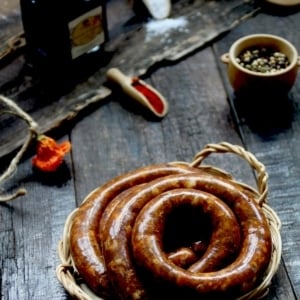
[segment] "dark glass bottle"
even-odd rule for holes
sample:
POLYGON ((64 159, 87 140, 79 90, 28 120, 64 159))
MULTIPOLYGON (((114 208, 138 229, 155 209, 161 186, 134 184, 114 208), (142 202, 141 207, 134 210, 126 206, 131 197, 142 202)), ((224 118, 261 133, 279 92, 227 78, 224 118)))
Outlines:
POLYGON ((95 63, 101 63, 101 53, 103 52, 104 44, 108 38, 105 0, 20 0, 21 12, 27 47, 27 60, 36 72, 41 78, 50 82, 53 81, 57 83, 68 81, 67 79, 73 78, 87 71, 90 57, 90 62, 95 68, 95 63))

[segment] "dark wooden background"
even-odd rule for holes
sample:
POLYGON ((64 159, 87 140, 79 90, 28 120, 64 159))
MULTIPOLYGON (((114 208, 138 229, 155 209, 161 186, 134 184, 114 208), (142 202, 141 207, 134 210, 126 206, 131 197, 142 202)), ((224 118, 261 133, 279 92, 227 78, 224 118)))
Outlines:
MULTIPOLYGON (((300 13, 298 8, 279 10, 266 6, 259 14, 243 23, 229 33, 222 36, 203 48, 175 63, 163 65, 152 71, 145 80, 158 89, 169 101, 170 112, 163 120, 156 120, 121 94, 115 93, 103 104, 96 105, 83 112, 74 120, 58 130, 50 133, 59 140, 69 139, 73 146, 72 150, 60 172, 54 176, 44 176, 35 172, 30 165, 33 151, 29 151, 19 167, 14 179, 9 181, 4 187, 8 191, 20 186, 27 188, 27 195, 10 203, 0 206, 0 263, 1 298, 13 300, 68 299, 67 295, 55 276, 55 269, 58 264, 57 246, 62 234, 66 218, 82 201, 91 190, 117 175, 144 165, 177 160, 191 161, 196 153, 208 143, 216 143, 223 141, 241 145, 253 153, 266 167, 269 174, 269 203, 277 212, 282 222, 283 255, 281 264, 266 300, 291 300, 300 299, 300 239, 299 235, 300 223, 300 110, 300 80, 299 76, 289 98, 282 102, 266 97, 265 102, 241 103, 236 100, 227 79, 226 66, 220 62, 220 56, 229 50, 230 45, 239 37, 253 33, 269 33, 279 35, 287 39, 300 49, 300 13)), ((232 173, 236 178, 252 185, 255 185, 254 174, 246 163, 230 155, 217 155, 206 161, 232 173)), ((126 6, 121 3, 115 6, 120 8, 111 17, 114 21, 116 35, 126 17, 126 6)), ((0 160, 1 167, 5 166, 8 158, 0 160)))

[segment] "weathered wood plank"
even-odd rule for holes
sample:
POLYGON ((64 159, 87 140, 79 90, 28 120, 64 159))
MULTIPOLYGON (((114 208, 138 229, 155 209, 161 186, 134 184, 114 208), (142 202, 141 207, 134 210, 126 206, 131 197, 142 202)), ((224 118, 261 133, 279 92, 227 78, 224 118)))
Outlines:
MULTIPOLYGON (((172 15, 174 19, 181 17, 186 20, 185 28, 177 28, 155 35, 149 39, 145 20, 136 21, 135 26, 131 25, 132 17, 128 5, 126 10, 122 10, 122 16, 117 22, 115 16, 108 20, 109 30, 113 32, 110 41, 106 46, 102 57, 93 61, 93 66, 84 71, 81 69, 81 73, 87 72, 83 82, 80 78, 78 84, 73 90, 65 89, 63 97, 60 93, 49 96, 49 91, 53 92, 57 84, 54 80, 46 92, 37 84, 38 80, 24 65, 24 57, 19 57, 6 68, 0 70, 0 93, 10 97, 18 103, 23 109, 31 114, 39 123, 41 133, 59 127, 65 121, 76 117, 78 112, 108 96, 111 92, 101 85, 105 82, 105 72, 111 67, 119 67, 125 73, 136 76, 143 75, 154 65, 166 60, 175 60, 197 49, 222 33, 229 30, 242 22, 245 16, 251 15, 256 12, 258 8, 255 1, 234 0, 230 1, 194 1, 180 0, 173 5, 172 15)), ((0 156, 7 154, 20 146, 26 136, 26 130, 23 125, 12 117, 8 121, 0 119, 0 137, 2 141, 0 145, 0 156), (9 126, 12 131, 4 130, 9 126)), ((116 1, 108 1, 108 16, 119 15, 120 4, 116 1)), ((10 23, 3 25, 0 19, 0 27, 3 32, 11 33, 10 23)), ((20 25, 20 11, 17 15, 18 19, 11 23, 20 25)), ((8 20, 16 15, 15 10, 13 16, 8 16, 8 20)))
MULTIPOLYGON (((20 166, 14 180, 9 181, 5 187, 9 189, 21 185, 27 188, 28 194, 12 203, 0 206, 1 293, 2 299, 38 300, 67 299, 67 295, 55 277, 55 269, 58 263, 57 247, 67 215, 75 208, 92 189, 119 174, 147 164, 177 160, 190 161, 196 152, 208 143, 214 143, 223 140, 236 144, 245 144, 267 167, 270 177, 270 194, 269 201, 279 214, 283 222, 282 234, 284 250, 282 263, 273 283, 268 300, 292 300, 299 299, 299 203, 299 139, 299 77, 293 93, 293 114, 287 127, 277 125, 276 132, 259 132, 252 127, 242 111, 235 104, 227 81, 224 64, 217 66, 219 55, 227 51, 231 43, 239 36, 258 31, 264 31, 281 34, 292 41, 300 49, 298 30, 300 18, 298 13, 284 18, 279 18, 269 15, 261 15, 239 27, 217 42, 215 58, 210 48, 206 48, 178 63, 163 67, 156 71, 146 80, 151 83, 166 96, 170 104, 170 113, 161 121, 154 119, 142 109, 123 95, 115 93, 109 102, 77 122, 70 130, 73 147, 72 156, 67 156, 67 163, 60 178, 37 175, 31 168, 30 155, 20 166), (220 68, 225 84, 224 88, 218 70, 220 68), (228 105, 226 91, 230 97, 228 105)), ((229 171, 239 179, 254 185, 252 170, 246 164, 235 157, 220 155, 206 161, 229 171)))
MULTIPOLYGON (((81 200, 92 189, 109 179, 117 175, 144 165, 177 160, 191 161, 196 153, 207 143, 225 140, 234 143, 240 143, 240 139, 236 133, 230 118, 230 113, 223 88, 210 49, 205 49, 191 58, 178 64, 160 69, 152 75, 151 79, 146 79, 162 92, 169 102, 170 108, 169 114, 161 121, 151 119, 144 110, 131 100, 122 95, 117 95, 118 101, 109 103, 78 123, 73 130, 71 139, 76 146, 73 150, 77 194, 81 200)), ((230 167, 230 162, 223 159, 219 159, 225 167, 230 167)), ((236 172, 240 172, 240 164, 235 164, 236 172)), ((244 178, 250 177, 248 173, 244 178)))
POLYGON ((68 158, 65 166, 63 166, 59 173, 52 176, 36 173, 31 167, 31 161, 30 158, 21 163, 13 181, 9 181, 6 186, 8 190, 20 185, 24 186, 27 190, 27 195, 5 205, 0 205, 0 215, 1 223, 0 227, 1 247, 0 265, 1 275, 1 299, 9 300, 16 299, 23 300, 28 299, 67 299, 66 294, 57 279, 55 273, 55 269, 59 262, 57 252, 58 241, 61 237, 65 221, 68 215, 75 207, 75 196, 73 186, 72 164, 68 158))
MULTIPOLYGON (((237 105, 236 100, 228 83, 225 66, 220 65, 223 77, 230 95, 231 103, 235 109, 237 118, 236 122, 239 124, 244 142, 249 150, 253 152, 266 166, 269 173, 269 201, 271 205, 278 213, 282 221, 283 261, 292 285, 290 292, 281 290, 281 294, 285 295, 285 299, 289 299, 294 291, 297 300, 300 296, 300 270, 299 263, 300 259, 299 250, 300 240, 299 236, 300 222, 300 206, 298 201, 300 194, 299 178, 300 170, 299 152, 300 120, 299 108, 300 94, 300 84, 299 75, 291 94, 291 99, 283 102, 279 107, 269 99, 265 99, 266 105, 260 103, 256 107, 254 103, 247 106, 247 110, 241 104, 237 105), (249 115, 249 109, 254 113, 249 115)), ((264 13, 258 16, 253 20, 249 20, 217 43, 216 48, 217 58, 223 53, 227 52, 232 42, 244 35, 252 33, 261 32, 279 35, 287 39, 295 45, 298 50, 300 46, 300 35, 294 30, 300 26, 300 13, 296 11, 284 17, 264 13)), ((283 287, 288 279, 280 278, 277 282, 279 290, 283 287)), ((279 272, 280 276, 284 274, 279 272)))

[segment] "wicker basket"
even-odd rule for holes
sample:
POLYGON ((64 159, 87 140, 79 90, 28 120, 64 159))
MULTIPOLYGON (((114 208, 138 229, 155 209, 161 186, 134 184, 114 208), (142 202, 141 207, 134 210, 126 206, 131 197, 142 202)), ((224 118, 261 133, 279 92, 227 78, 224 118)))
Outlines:
MULTIPOLYGON (((282 247, 280 232, 281 223, 277 215, 267 203, 268 183, 268 176, 264 165, 257 160, 255 156, 241 147, 236 145, 232 145, 228 143, 223 142, 218 144, 209 144, 201 151, 196 155, 192 163, 186 164, 193 167, 204 168, 210 172, 225 177, 241 186, 250 190, 256 195, 256 201, 261 207, 268 221, 271 234, 273 248, 269 265, 263 277, 256 287, 246 294, 235 300, 241 300, 260 299, 264 297, 268 294, 269 288, 271 281, 279 266, 281 257, 282 247), (235 181, 231 175, 221 169, 207 165, 201 165, 202 161, 212 153, 232 153, 237 155, 246 160, 257 175, 257 190, 243 183, 235 181)), ((77 208, 68 217, 66 221, 62 239, 59 243, 58 250, 59 257, 61 261, 56 270, 56 274, 58 279, 67 291, 71 295, 77 299, 88 300, 105 300, 94 294, 82 280, 76 270, 71 258, 69 241, 70 235, 70 230, 77 208)))

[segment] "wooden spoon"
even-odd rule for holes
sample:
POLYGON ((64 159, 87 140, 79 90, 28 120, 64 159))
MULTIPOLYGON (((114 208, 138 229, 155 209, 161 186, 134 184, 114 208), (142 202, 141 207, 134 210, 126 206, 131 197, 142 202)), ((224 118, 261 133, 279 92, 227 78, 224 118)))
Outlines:
POLYGON ((118 68, 112 68, 107 71, 106 75, 108 80, 116 83, 122 88, 123 92, 132 98, 140 103, 147 108, 158 117, 163 117, 167 114, 168 110, 168 104, 166 100, 158 91, 142 80, 136 77, 132 78, 123 74, 118 68))

